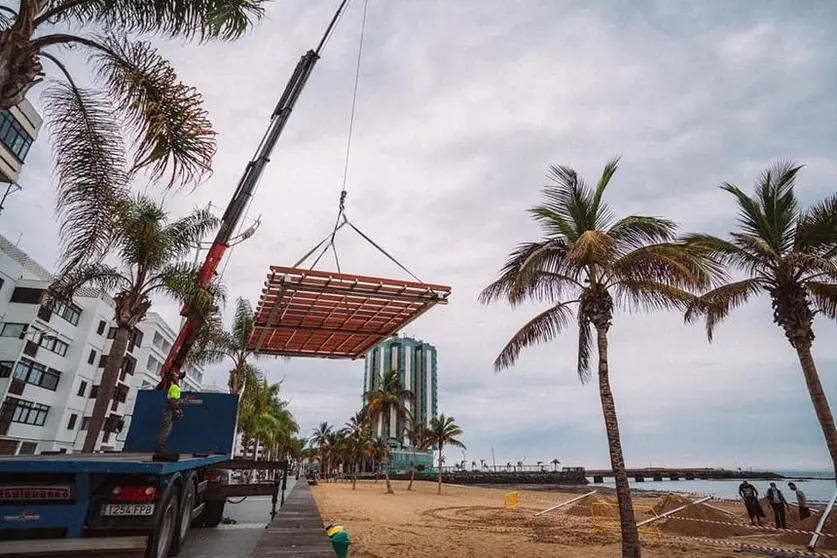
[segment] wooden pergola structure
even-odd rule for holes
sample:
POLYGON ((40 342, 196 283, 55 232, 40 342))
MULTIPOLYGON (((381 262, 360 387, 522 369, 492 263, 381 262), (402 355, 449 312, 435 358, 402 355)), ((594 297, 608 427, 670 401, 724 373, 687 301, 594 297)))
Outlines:
POLYGON ((374 277, 288 267, 271 266, 256 310, 254 330, 247 345, 250 350, 266 355, 339 359, 359 359, 380 342, 393 335, 437 304, 447 304, 452 287, 446 286, 374 277))

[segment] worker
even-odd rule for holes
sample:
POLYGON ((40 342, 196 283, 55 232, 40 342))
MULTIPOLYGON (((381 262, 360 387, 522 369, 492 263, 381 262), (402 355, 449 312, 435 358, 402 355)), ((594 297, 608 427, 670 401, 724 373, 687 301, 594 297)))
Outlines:
POLYGON ((174 421, 178 420, 182 415, 182 411, 180 405, 181 390, 179 384, 179 378, 175 377, 172 382, 167 392, 167 399, 163 411, 162 424, 155 447, 155 453, 165 453, 166 442, 170 435, 174 421))
POLYGON ((773 510, 774 520, 774 527, 783 529, 787 528, 786 519, 786 509, 787 503, 780 489, 778 489, 775 482, 771 482, 766 494, 766 497, 773 510))
POLYGON ((805 494, 800 490, 797 487, 794 482, 789 482, 788 487, 795 493, 797 500, 798 507, 800 520, 807 519, 810 515, 810 510, 807 503, 807 498, 805 494))
POLYGON ((758 500, 758 492, 756 488, 747 481, 743 481, 739 487, 739 494, 743 500, 752 526, 756 521, 760 527, 762 525, 761 518, 764 517, 764 513, 758 500))

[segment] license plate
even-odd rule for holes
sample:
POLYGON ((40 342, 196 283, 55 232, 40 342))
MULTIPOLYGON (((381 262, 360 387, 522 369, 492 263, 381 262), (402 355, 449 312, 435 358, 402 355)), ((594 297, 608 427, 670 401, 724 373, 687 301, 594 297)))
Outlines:
POLYGON ((155 504, 108 504, 103 506, 102 515, 111 516, 150 516, 154 514, 155 504))

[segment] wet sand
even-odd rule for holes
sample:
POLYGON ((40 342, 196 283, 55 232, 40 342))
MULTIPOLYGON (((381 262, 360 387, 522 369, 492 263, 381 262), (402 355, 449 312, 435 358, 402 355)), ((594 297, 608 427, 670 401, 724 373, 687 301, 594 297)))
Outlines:
MULTIPOLYGON (((383 480, 358 482, 354 492, 349 481, 322 483, 312 489, 324 522, 342 522, 354 542, 350 556, 357 558, 395 558, 412 557, 457 558, 488 556, 559 556, 569 558, 617 557, 621 555, 620 536, 615 510, 603 497, 599 504, 588 504, 596 517, 584 516, 584 510, 579 508, 570 513, 560 510, 533 518, 536 512, 578 495, 570 493, 519 490, 519 505, 517 509, 504 509, 505 488, 492 488, 443 485, 443 495, 437 496, 435 483, 415 482, 412 493, 406 491, 407 481, 393 481, 395 495, 386 495, 383 480)), ((644 556, 651 558, 687 557, 730 558, 743 556, 727 544, 747 541, 759 545, 801 549, 778 541, 778 535, 743 528, 731 527, 728 535, 722 531, 727 527, 698 522, 671 521, 667 528, 654 527, 640 530, 644 556), (713 540, 684 539, 671 525, 687 525, 693 533, 712 532, 713 540)), ((660 503, 660 498, 635 493, 634 505, 638 522, 653 516, 651 506, 660 503)), ((739 524, 744 519, 742 506, 732 503, 712 502, 736 515, 721 515, 739 524)))

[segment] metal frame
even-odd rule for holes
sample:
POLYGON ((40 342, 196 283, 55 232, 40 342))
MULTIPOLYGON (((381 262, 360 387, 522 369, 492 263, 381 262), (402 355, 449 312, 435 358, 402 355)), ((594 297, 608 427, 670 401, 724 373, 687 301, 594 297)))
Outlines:
POLYGON ((271 266, 260 299, 248 348, 264 355, 331 358, 335 359, 358 359, 383 340, 393 335, 437 304, 447 304, 451 289, 447 286, 298 268, 271 266))

